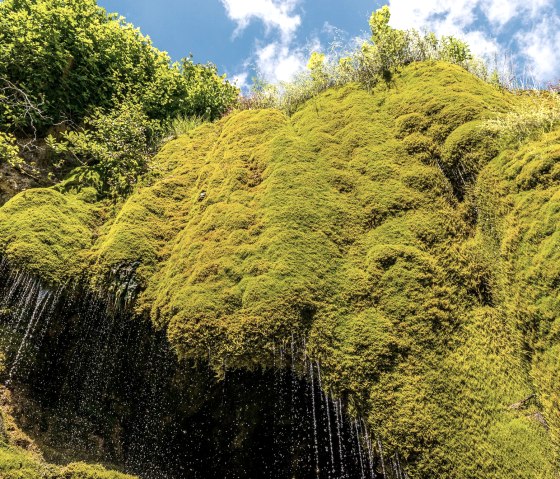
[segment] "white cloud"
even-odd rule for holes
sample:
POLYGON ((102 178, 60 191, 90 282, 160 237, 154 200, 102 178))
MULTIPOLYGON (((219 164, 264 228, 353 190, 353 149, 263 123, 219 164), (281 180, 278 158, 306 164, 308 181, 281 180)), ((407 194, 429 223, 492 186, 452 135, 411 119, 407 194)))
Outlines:
POLYGON ((259 72, 267 81, 275 82, 289 81, 299 72, 305 68, 306 60, 300 49, 293 49, 286 45, 279 42, 272 42, 261 48, 257 49, 255 56, 256 67, 259 72))
POLYGON ((284 42, 288 42, 292 40, 294 35, 301 23, 301 17, 294 13, 298 0, 221 0, 226 10, 228 17, 237 23, 237 27, 236 34, 244 29, 254 20, 260 20, 269 31, 274 29, 279 31, 284 42))
POLYGON ((237 75, 239 87, 247 87, 247 81, 249 77, 248 68, 252 66, 268 81, 274 83, 291 80, 299 72, 306 68, 309 45, 301 46, 296 45, 296 36, 301 23, 301 16, 295 12, 301 0, 221 0, 230 19, 236 22, 237 26, 235 34, 237 34, 247 27, 252 21, 259 21, 263 23, 266 29, 266 36, 271 38, 263 45, 262 40, 255 39, 255 49, 252 55, 245 61, 244 67, 245 71, 237 75))
POLYGON ((519 31, 514 38, 520 51, 517 55, 523 63, 528 64, 533 70, 537 81, 542 82, 560 75, 560 55, 555 45, 559 45, 560 13, 555 8, 556 0, 424 0, 411 5, 410 0, 389 0, 391 11, 391 26, 401 29, 427 29, 439 35, 453 35, 466 39, 474 53, 483 56, 491 57, 499 53, 506 53, 500 43, 500 33, 506 28, 515 28, 519 31))
POLYGON ((491 58, 500 53, 501 48, 498 42, 495 38, 490 37, 481 31, 471 31, 467 33, 461 33, 460 35, 467 43, 470 47, 472 51, 479 55, 491 58))
POLYGON ((560 81, 560 51, 558 47, 560 44, 560 16, 552 16, 545 18, 530 31, 526 33, 521 33, 517 35, 517 39, 524 53, 528 60, 528 73, 533 76, 538 81, 546 80, 551 81, 560 81))
POLYGON ((231 80, 232 83, 242 90, 246 90, 249 86, 248 81, 249 73, 247 72, 241 72, 241 73, 234 75, 233 76, 231 80))
POLYGON ((321 50, 321 44, 317 38, 314 38, 302 46, 295 46, 292 44, 286 44, 280 41, 269 43, 261 47, 257 47, 254 57, 254 62, 257 70, 267 81, 275 83, 290 81, 300 72, 305 70, 311 52, 321 50))
MULTIPOLYGON (((502 61, 499 57, 510 54, 510 50, 518 51, 513 59, 516 63, 524 65, 531 70, 537 82, 542 83, 560 78, 560 13, 558 9, 558 0, 424 0, 413 3, 409 0, 388 0, 391 11, 391 26, 401 29, 415 28, 419 30, 428 29, 439 35, 451 35, 466 39, 475 54, 502 61)), ((265 79, 272 82, 286 81, 305 68, 308 56, 315 46, 297 44, 297 35, 302 21, 297 9, 304 0, 221 0, 227 14, 237 25, 236 33, 240 32, 252 22, 261 22, 266 28, 266 39, 255 39, 254 50, 251 56, 246 60, 243 73, 238 76, 239 85, 246 86, 249 76, 249 65, 256 68, 265 79)), ((338 34, 333 26, 327 23, 323 26, 323 33, 330 34, 336 43, 338 34)))

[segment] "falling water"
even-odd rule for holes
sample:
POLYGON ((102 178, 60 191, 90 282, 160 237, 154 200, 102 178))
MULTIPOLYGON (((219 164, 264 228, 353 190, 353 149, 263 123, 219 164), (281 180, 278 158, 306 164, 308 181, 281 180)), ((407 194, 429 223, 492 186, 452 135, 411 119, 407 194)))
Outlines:
POLYGON ((331 423, 330 414, 330 406, 329 408, 330 399, 327 393, 324 389, 322 384, 321 371, 319 363, 317 363, 318 378, 319 384, 319 390, 322 395, 322 402, 324 401, 325 406, 326 410, 327 424, 329 439, 329 448, 331 463, 330 461, 332 474, 336 474, 335 467, 334 454, 333 450, 332 435, 331 423))
POLYGON ((354 423, 356 434, 356 439, 360 464, 361 472, 361 479, 365 479, 364 463, 363 462, 362 450, 360 442, 360 436, 361 436, 358 429, 358 423, 355 419, 354 423))
POLYGON ((380 439, 378 437, 377 441, 379 453, 380 460, 381 462, 383 477, 387 477, 384 459, 382 444, 380 439))
POLYGON ((406 479, 398 454, 389 460, 387 470, 380 439, 377 439, 379 452, 373 450, 372 439, 365 422, 350 418, 342 398, 333 396, 325 390, 322 366, 307 356, 305 337, 292 335, 287 342, 274 344, 272 371, 255 372, 230 371, 221 382, 205 366, 179 363, 167 342, 165 331, 155 332, 149 322, 134 318, 126 312, 108 310, 106 301, 76 285, 54 291, 46 288, 31 275, 11 270, 5 261, 0 260, 0 273, 5 280, 0 286, 0 324, 10 332, 3 345, 10 351, 8 373, 10 387, 33 391, 34 408, 27 424, 24 408, 19 419, 31 429, 39 422, 51 428, 39 439, 52 450, 59 448, 68 457, 120 464, 143 479, 172 479, 178 477, 213 479, 263 478, 342 479, 377 477, 375 470, 379 466, 385 479, 406 479))
POLYGON ((50 295, 49 291, 40 289, 36 299, 35 306, 30 318, 24 335, 19 347, 15 358, 10 369, 8 383, 11 383, 13 376, 17 369, 22 357, 22 353, 31 338, 39 320, 41 318, 49 299, 50 295))
POLYGON ((367 426, 364 420, 363 424, 364 434, 368 452, 368 459, 369 467, 371 474, 371 479, 375 479, 374 464, 373 455, 373 451, 371 442, 370 437, 368 433, 367 426))
POLYGON ((318 443, 317 434, 317 421, 315 399, 315 393, 314 376, 313 365, 311 361, 309 364, 310 372, 311 388, 313 419, 314 446, 316 465, 316 474, 318 478, 320 474, 319 457, 318 443))
POLYGON ((347 477, 345 472, 343 454, 342 440, 342 436, 341 432, 343 428, 343 423, 341 399, 337 400, 339 401, 334 401, 335 414, 336 418, 337 426, 337 433, 339 452, 340 466, 341 474, 341 478, 343 479, 347 477))

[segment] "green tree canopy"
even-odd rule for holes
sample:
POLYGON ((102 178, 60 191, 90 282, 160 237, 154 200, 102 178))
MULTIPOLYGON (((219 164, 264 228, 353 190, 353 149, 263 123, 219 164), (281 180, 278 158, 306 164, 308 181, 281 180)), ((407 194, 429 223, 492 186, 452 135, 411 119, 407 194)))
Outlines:
POLYGON ((0 125, 25 132, 35 126, 43 130, 62 121, 79 123, 98 106, 109 111, 124 98, 134 97, 151 119, 163 120, 181 115, 205 115, 213 119, 226 111, 238 95, 238 90, 218 75, 214 65, 196 65, 189 59, 180 64, 172 64, 167 53, 160 51, 136 28, 117 15, 108 13, 93 0, 5 0, 0 3, 0 81, 15 86, 35 104, 41 106, 42 115, 25 109, 9 101, 5 94, 0 93, 0 125))

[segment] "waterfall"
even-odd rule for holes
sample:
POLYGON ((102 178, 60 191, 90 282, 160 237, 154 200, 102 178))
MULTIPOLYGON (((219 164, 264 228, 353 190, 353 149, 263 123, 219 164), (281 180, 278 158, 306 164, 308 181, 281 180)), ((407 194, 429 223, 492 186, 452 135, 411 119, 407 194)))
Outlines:
POLYGON ((317 420, 315 400, 315 389, 314 378, 313 363, 310 361, 309 366, 310 370, 311 386, 312 409, 313 415, 313 426, 314 442, 314 446, 316 466, 316 474, 318 478, 320 476, 319 453, 318 445, 317 424, 317 420))
POLYGON ((199 477, 203 479, 228 479, 245 478, 282 479, 295 476, 302 479, 407 478, 399 456, 394 455, 386 461, 379 437, 372 435, 364 421, 349 414, 346 400, 330 391, 321 364, 308 356, 305 337, 291 336, 285 344, 280 342, 272 346, 272 369, 257 371, 227 371, 220 381, 209 368, 200 364, 179 362, 167 341, 165 331, 155 331, 150 322, 121 309, 78 284, 56 289, 50 288, 29 274, 11 269, 5 260, 0 259, 0 326, 9 333, 0 339, 7 356, 6 378, 11 388, 32 401, 23 403, 18 421, 31 432, 38 421, 47 425, 46 434, 38 438, 52 450, 59 450, 67 457, 119 464, 144 479, 176 479, 180 477, 199 477), (374 436, 377 442, 377 452, 371 445, 374 436))
POLYGON ((42 289, 38 293, 35 302, 35 306, 28 321, 28 324, 14 360, 10 369, 8 382, 11 382, 19 364, 22 358, 22 353, 24 349, 28 344, 39 321, 42 317, 50 296, 50 292, 42 289))

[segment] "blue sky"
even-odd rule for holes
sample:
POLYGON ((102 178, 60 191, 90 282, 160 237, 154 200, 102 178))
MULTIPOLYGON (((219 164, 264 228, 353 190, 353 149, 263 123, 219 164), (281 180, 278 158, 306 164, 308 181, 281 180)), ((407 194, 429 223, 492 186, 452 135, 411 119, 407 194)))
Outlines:
POLYGON ((426 28, 442 35, 455 35, 465 38, 476 53, 495 59, 501 64, 514 63, 518 75, 529 83, 544 84, 549 81, 560 82, 560 0, 397 0, 383 1, 361 0, 158 0, 98 0, 99 4, 111 12, 118 12, 152 38, 155 46, 166 51, 176 60, 192 52, 196 62, 212 62, 242 85, 249 84, 257 69, 269 82, 287 80, 304 67, 310 52, 314 50, 327 50, 334 41, 351 44, 353 39, 367 35, 369 14, 387 2, 390 6, 392 14, 391 24, 397 28, 426 28))

